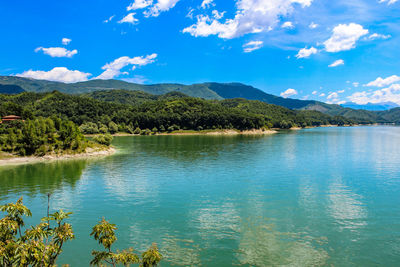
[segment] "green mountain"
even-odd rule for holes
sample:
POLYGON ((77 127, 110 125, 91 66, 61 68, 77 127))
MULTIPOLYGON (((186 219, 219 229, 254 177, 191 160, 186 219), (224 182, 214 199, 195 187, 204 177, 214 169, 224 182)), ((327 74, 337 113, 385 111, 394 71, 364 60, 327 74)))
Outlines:
POLYGON ((18 94, 24 92, 24 90, 20 87, 16 85, 4 85, 0 84, 0 94, 18 94))
POLYGON ((146 85, 131 83, 119 80, 92 80, 84 82, 72 83, 68 84, 64 83, 31 79, 13 76, 0 76, 0 86, 16 86, 28 92, 32 92, 39 93, 57 91, 69 94, 83 94, 89 97, 104 101, 111 102, 134 105, 142 103, 148 100, 157 100, 158 96, 170 93, 176 94, 179 93, 193 97, 197 97, 212 100, 219 100, 241 98, 249 100, 256 100, 271 104, 277 105, 291 109, 295 109, 313 111, 317 111, 334 116, 339 116, 365 123, 397 121, 398 112, 394 111, 387 111, 377 112, 343 107, 339 105, 334 105, 312 100, 303 100, 284 98, 267 93, 257 88, 239 83, 205 83, 189 85, 177 84, 160 84, 146 85))

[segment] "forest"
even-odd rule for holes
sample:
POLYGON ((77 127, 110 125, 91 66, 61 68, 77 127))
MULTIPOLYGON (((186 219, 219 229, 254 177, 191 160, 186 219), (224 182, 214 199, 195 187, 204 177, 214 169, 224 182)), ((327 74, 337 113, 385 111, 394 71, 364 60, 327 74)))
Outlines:
POLYGON ((40 117, 33 119, 28 119, 23 121, 19 120, 0 124, 0 151, 23 156, 31 155, 42 156, 49 154, 73 154, 85 152, 88 147, 95 148, 99 148, 103 146, 109 146, 112 138, 110 135, 99 135, 94 137, 92 141, 87 140, 83 135, 79 128, 74 122, 60 119, 55 116, 47 118, 40 117))
POLYGON ((315 111, 292 110, 279 106, 258 101, 241 99, 213 100, 206 100, 201 98, 189 97, 181 93, 173 92, 157 96, 142 92, 136 92, 120 90, 112 90, 80 95, 68 95, 56 91, 49 93, 30 93, 26 92, 15 95, 0 95, 0 116, 17 115, 26 120, 40 117, 47 118, 54 116, 62 119, 71 121, 79 126, 80 131, 85 134, 109 133, 124 132, 134 134, 149 134, 161 132, 170 132, 178 130, 191 130, 234 129, 241 130, 269 128, 289 129, 293 127, 301 127, 325 125, 329 124, 336 125, 350 125, 359 122, 339 116, 331 116, 315 111))

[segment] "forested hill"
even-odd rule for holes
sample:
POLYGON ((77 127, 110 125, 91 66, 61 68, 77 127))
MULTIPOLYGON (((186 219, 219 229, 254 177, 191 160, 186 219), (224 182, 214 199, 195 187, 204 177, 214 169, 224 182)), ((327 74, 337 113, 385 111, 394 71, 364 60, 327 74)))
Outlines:
POLYGON ((16 95, 0 95, 0 117, 11 113, 20 116, 24 119, 31 119, 37 117, 49 117, 54 116, 70 120, 79 125, 84 133, 126 132, 131 133, 144 131, 149 132, 161 132, 179 130, 233 129, 242 130, 268 128, 284 128, 314 126, 325 124, 333 124, 337 125, 352 124, 357 122, 343 117, 327 115, 316 111, 309 111, 291 110, 283 107, 262 102, 243 99, 215 100, 208 100, 186 96, 181 93, 171 93, 156 96, 137 92, 112 90, 108 92, 97 92, 86 95, 71 95, 58 92, 44 93, 35 93, 27 92, 16 95), (135 101, 135 94, 139 96, 135 101))
POLYGON ((74 83, 69 84, 42 80, 36 80, 13 76, 0 76, 0 92, 2 87, 6 94, 19 93, 23 91, 40 93, 56 91, 69 94, 81 94, 104 101, 110 101, 126 104, 133 104, 142 103, 148 100, 156 100, 160 96, 167 94, 176 94, 180 93, 188 96, 201 98, 211 100, 219 100, 241 98, 249 100, 256 100, 271 104, 277 105, 291 109, 318 111, 333 116, 341 116, 364 123, 381 122, 396 122, 400 121, 400 117, 396 117, 399 112, 393 111, 388 111, 376 112, 358 109, 347 108, 342 106, 309 100, 303 100, 284 98, 266 93, 263 91, 253 87, 239 83, 206 83, 189 85, 175 84, 164 84, 144 85, 126 82, 119 80, 92 80, 84 82, 74 83))

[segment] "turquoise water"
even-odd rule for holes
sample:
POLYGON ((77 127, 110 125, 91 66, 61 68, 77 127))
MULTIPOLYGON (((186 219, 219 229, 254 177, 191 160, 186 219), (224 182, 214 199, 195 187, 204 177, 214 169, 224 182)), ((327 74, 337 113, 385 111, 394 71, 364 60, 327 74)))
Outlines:
POLYGON ((24 196, 24 202, 35 214, 30 223, 37 223, 46 212, 47 193, 52 193, 51 210, 63 209, 74 213, 70 220, 78 237, 66 246, 59 263, 68 263, 72 266, 87 266, 91 258, 90 251, 98 246, 89 236, 92 226, 103 216, 118 226, 116 248, 134 247, 138 251, 143 251, 153 242, 157 243, 165 257, 161 266, 229 266, 233 265, 254 266, 284 265, 289 266, 400 266, 400 127, 380 127, 320 128, 286 132, 268 136, 183 136, 117 137, 112 144, 120 151, 113 156, 94 160, 82 160, 0 168, 0 202, 16 201, 19 196, 24 196))

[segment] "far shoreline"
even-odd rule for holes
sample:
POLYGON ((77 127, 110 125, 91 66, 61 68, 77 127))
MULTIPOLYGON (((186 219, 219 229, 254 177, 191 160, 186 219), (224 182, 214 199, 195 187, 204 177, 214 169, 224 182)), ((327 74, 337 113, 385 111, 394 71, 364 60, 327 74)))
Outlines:
POLYGON ((0 167, 7 166, 14 166, 28 164, 41 163, 45 163, 57 161, 71 160, 78 159, 82 159, 95 158, 109 156, 115 154, 117 150, 113 147, 110 147, 104 150, 92 150, 94 151, 89 150, 83 153, 72 154, 54 155, 46 155, 41 157, 35 156, 31 156, 21 157, 8 154, 3 154, 9 157, 2 159, 0 159, 0 167))

